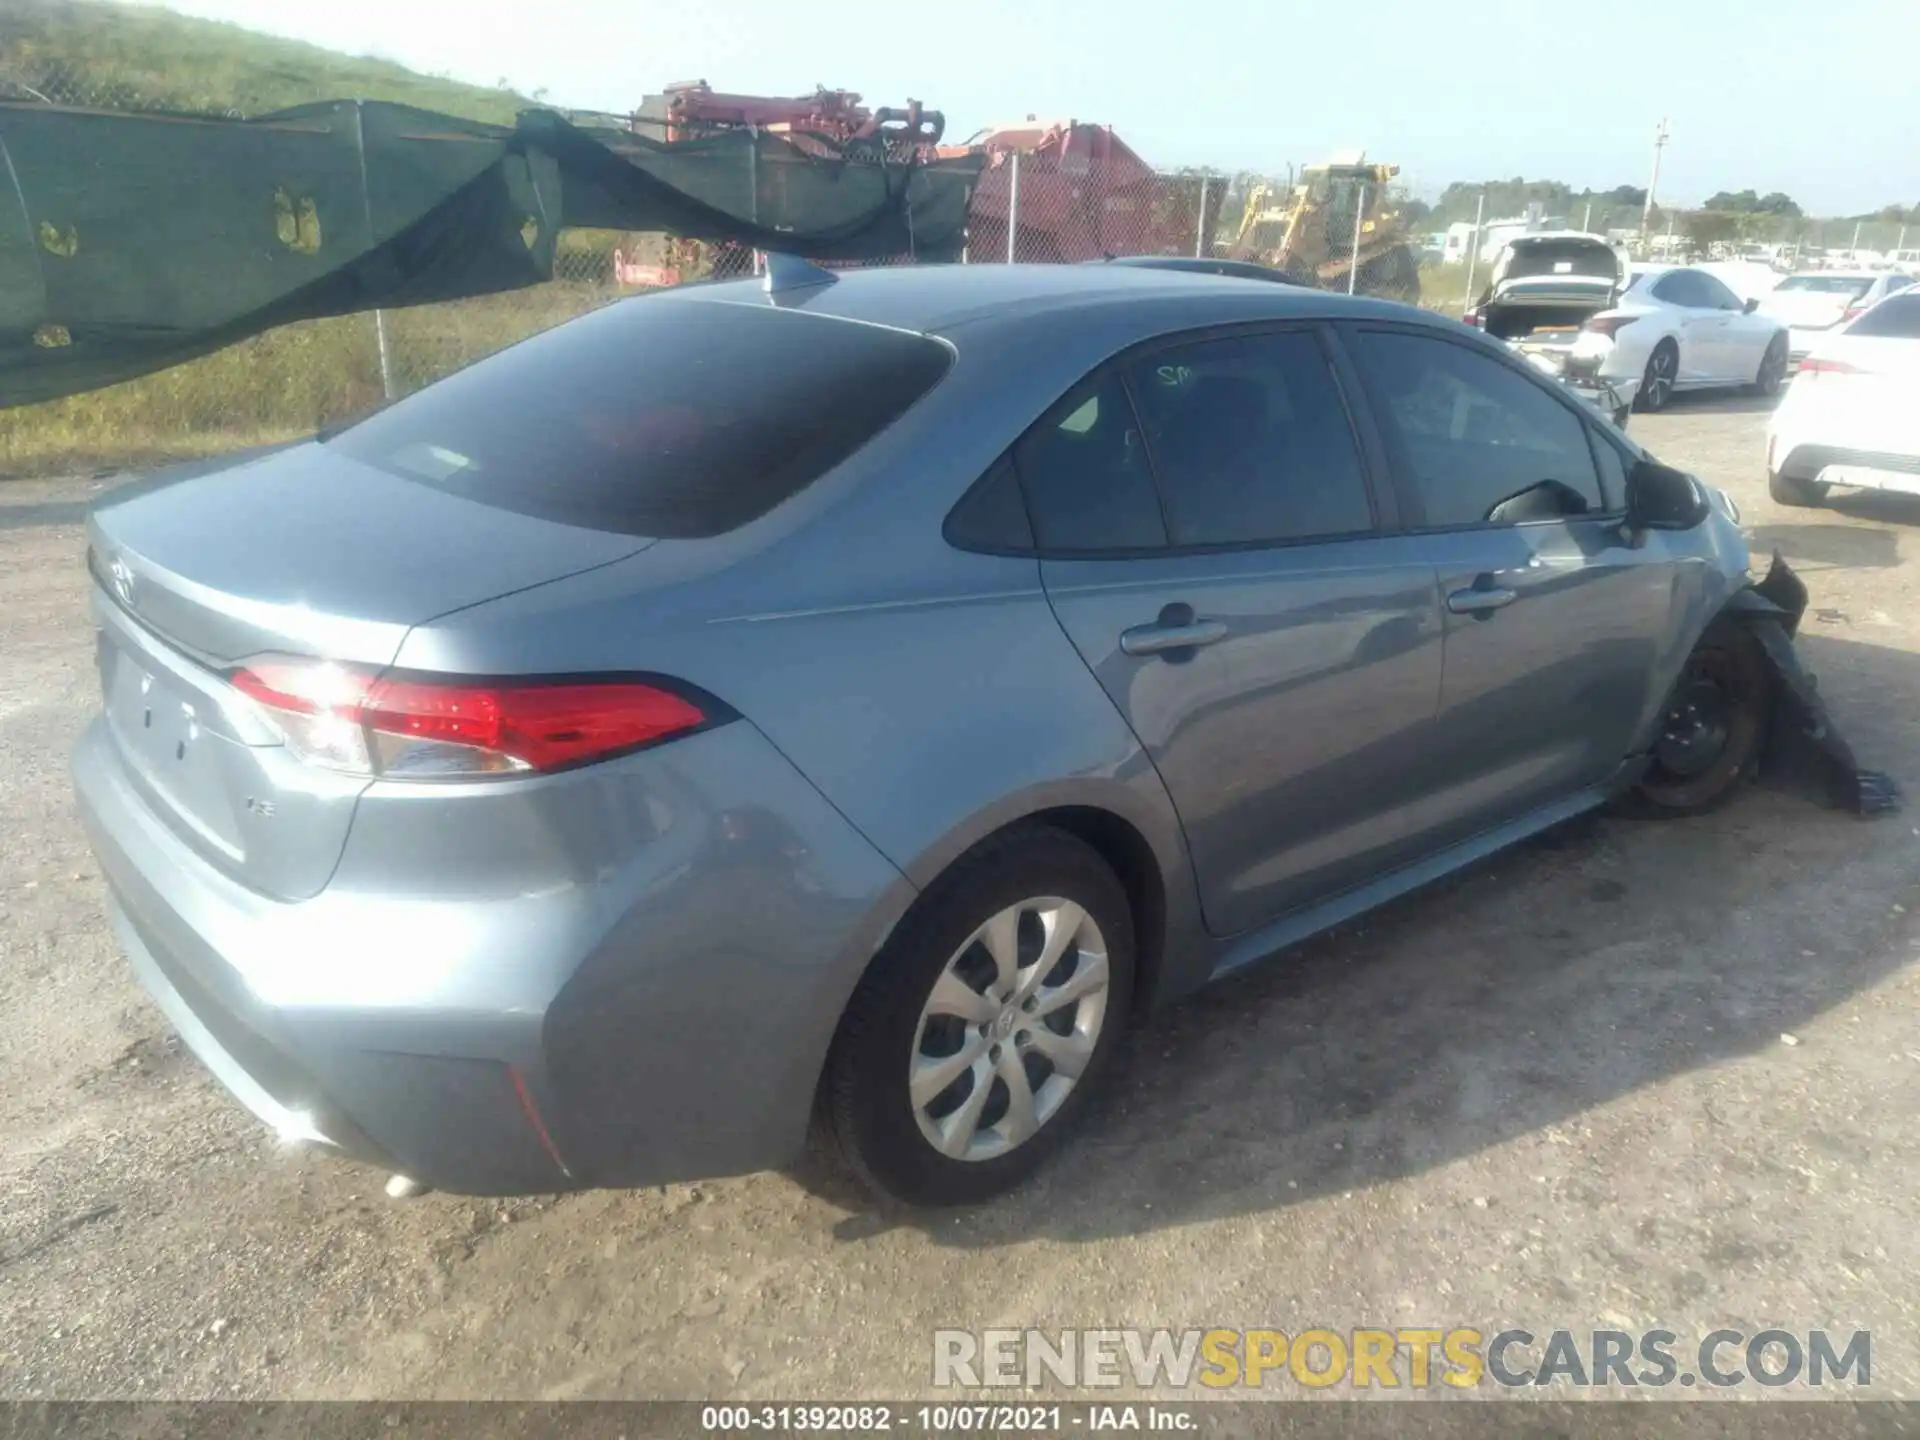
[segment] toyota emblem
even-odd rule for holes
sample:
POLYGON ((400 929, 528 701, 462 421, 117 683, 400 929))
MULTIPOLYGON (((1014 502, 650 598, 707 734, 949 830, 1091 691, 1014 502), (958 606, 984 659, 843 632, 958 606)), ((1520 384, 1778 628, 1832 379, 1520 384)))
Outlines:
POLYGON ((123 558, 116 556, 109 567, 109 577, 115 594, 123 606, 132 609, 134 601, 134 579, 132 571, 123 558))

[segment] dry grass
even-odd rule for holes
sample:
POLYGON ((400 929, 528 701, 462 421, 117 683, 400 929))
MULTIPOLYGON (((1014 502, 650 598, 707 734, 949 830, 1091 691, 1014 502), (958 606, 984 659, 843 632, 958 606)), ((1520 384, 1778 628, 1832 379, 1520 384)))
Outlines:
MULTIPOLYGON (((292 437, 363 414, 381 402, 383 396, 375 317, 365 314, 289 325, 241 342, 208 357, 89 394, 0 412, 0 476, 68 474, 110 467, 138 467, 292 437)), ((618 292, 604 286, 555 282, 524 291, 453 303, 386 312, 390 366, 397 394, 405 394, 461 366, 617 297, 618 292)))

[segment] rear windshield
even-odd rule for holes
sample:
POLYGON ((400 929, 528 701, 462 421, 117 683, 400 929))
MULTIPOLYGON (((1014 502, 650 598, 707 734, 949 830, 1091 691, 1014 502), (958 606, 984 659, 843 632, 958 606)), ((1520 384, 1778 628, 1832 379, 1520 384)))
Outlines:
POLYGON ((1776 288, 1778 292, 1810 292, 1845 296, 1850 298, 1863 293, 1873 284, 1872 278, 1862 277, 1825 275, 1796 275, 1784 278, 1776 288))
POLYGON ((596 530, 663 538, 709 538, 748 523, 802 490, 887 426, 943 376, 951 358, 946 346, 925 336, 772 306, 644 297, 620 303, 520 343, 407 397, 329 439, 345 455, 402 477, 510 511, 596 530))
POLYGON ((1566 240, 1514 243, 1504 275, 1509 279, 1540 276, 1571 275, 1612 280, 1618 271, 1615 253, 1606 246, 1593 242, 1566 240))
POLYGON ((1920 294, 1901 293, 1879 303, 1857 318, 1845 332, 1851 336, 1920 339, 1920 294))

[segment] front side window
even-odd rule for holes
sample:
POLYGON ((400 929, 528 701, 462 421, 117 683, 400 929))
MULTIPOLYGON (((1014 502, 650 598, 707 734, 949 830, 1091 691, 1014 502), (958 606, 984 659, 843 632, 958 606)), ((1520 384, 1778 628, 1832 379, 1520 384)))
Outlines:
POLYGON ((1397 463, 1409 473, 1428 527, 1441 528, 1568 518, 1606 510, 1584 424, 1571 408, 1498 360, 1445 340, 1402 332, 1360 331, 1354 337, 1383 426, 1395 446, 1397 463))
POLYGON ((1726 310, 1740 310, 1744 308, 1744 302, 1728 287, 1713 276, 1701 274, 1696 277, 1702 289, 1706 304, 1711 308, 1726 310))
POLYGON ((1210 340, 1154 352, 1127 367, 1158 478, 1171 543, 1179 547, 1269 543, 1354 534, 1370 530, 1374 519, 1358 451, 1339 390, 1316 336, 1302 330, 1210 340))

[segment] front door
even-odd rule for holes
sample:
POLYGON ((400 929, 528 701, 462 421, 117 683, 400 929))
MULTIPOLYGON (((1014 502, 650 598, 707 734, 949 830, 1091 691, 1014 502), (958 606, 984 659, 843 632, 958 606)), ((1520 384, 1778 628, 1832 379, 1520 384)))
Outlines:
POLYGON ((1673 554, 1666 545, 1631 546, 1623 536, 1625 456, 1573 403, 1515 363, 1429 332, 1365 327, 1348 334, 1401 480, 1402 510, 1437 570, 1445 628, 1443 699, 1429 738, 1447 779, 1447 799, 1436 803, 1455 836, 1489 828, 1609 780, 1629 753, 1673 619, 1673 554))
POLYGON ((1042 576, 1058 618, 1159 769, 1187 833, 1206 920, 1215 934, 1237 934, 1405 859, 1420 848, 1419 817, 1402 805, 1425 765, 1421 736, 1440 698, 1441 626, 1433 568, 1412 538, 1381 533, 1356 437, 1321 334, 1308 327, 1244 332, 1157 349, 1096 376, 1023 439, 1014 453, 1042 551, 1042 576))

